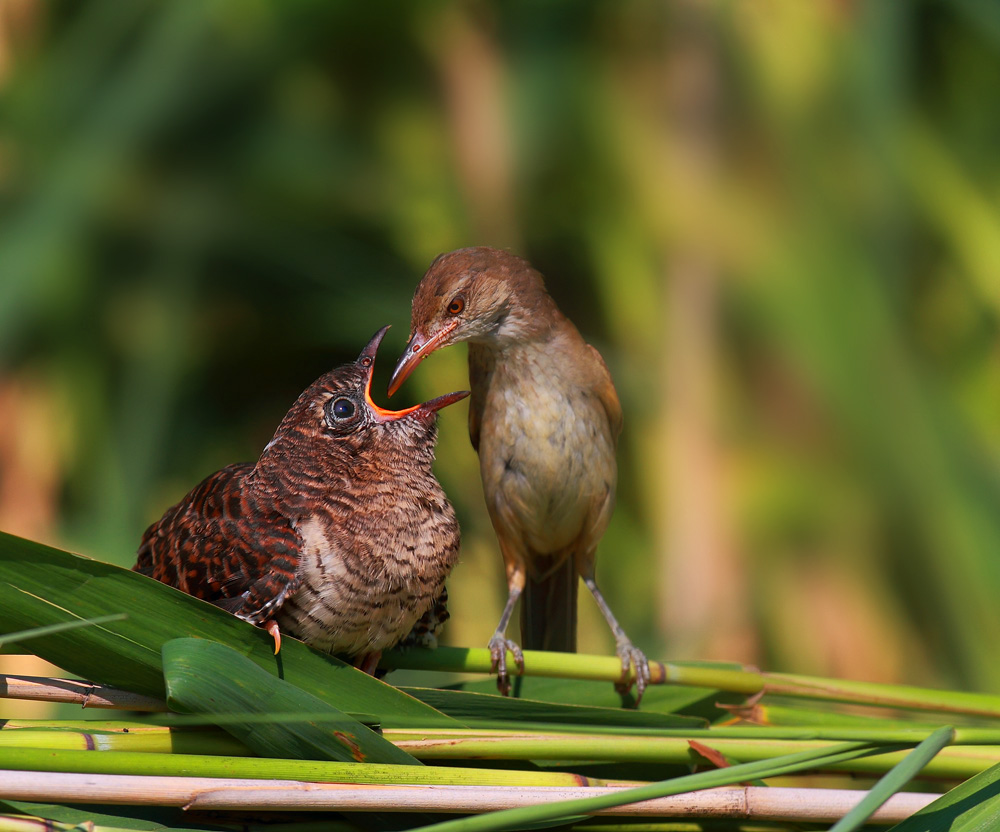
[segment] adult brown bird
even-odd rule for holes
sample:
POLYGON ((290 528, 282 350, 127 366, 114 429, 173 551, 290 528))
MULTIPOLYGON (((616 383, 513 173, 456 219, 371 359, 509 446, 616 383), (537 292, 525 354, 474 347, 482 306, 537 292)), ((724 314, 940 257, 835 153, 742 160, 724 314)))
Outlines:
POLYGON ((614 634, 623 671, 619 688, 627 692, 630 664, 635 666, 639 699, 649 677, 648 662, 619 625, 595 582, 595 552, 612 514, 617 479, 616 444, 623 423, 620 403, 604 360, 557 307, 544 286, 543 278, 525 259, 491 248, 477 246, 441 255, 429 266, 413 297, 410 340, 395 369, 388 389, 391 396, 429 352, 462 341, 469 341, 470 404, 469 421, 472 444, 478 452, 485 497, 506 569, 509 597, 489 647, 502 692, 510 690, 505 651, 510 650, 521 672, 524 658, 518 645, 505 637, 512 610, 522 595, 522 638, 525 648, 575 651, 578 579, 582 577, 614 634))
POLYGON ((438 410, 467 396, 467 392, 453 393, 401 411, 385 410, 372 402, 370 388, 376 352, 388 326, 374 336, 355 362, 323 375, 300 395, 255 464, 233 464, 208 477, 145 532, 134 569, 230 611, 251 623, 265 625, 275 638, 275 653, 280 649, 280 628, 321 650, 355 659, 366 672, 373 672, 381 652, 405 639, 422 619, 431 630, 448 615, 440 608, 444 582, 457 560, 460 535, 455 513, 432 471, 438 410))

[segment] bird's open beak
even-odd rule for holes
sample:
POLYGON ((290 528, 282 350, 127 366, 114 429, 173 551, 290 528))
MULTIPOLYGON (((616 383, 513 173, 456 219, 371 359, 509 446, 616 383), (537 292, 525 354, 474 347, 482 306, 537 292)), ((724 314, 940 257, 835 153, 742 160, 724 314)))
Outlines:
POLYGON ((421 361, 429 354, 439 347, 455 328, 459 324, 457 320, 447 325, 429 339, 425 338, 419 331, 415 331, 400 358, 394 370, 388 386, 388 396, 392 396, 421 361))
MULTIPOLYGON (((389 327, 385 326, 377 332, 359 356, 357 363, 366 370, 365 399, 368 406, 379 422, 386 422, 398 420, 418 411, 433 413, 468 396, 470 391, 459 391, 444 395, 418 405, 398 411, 389 410, 376 405, 371 396, 371 386, 377 349, 389 327)), ((399 371, 398 364, 389 388, 394 392, 392 385, 399 371)), ((409 344, 404 355, 410 352, 409 344)), ((400 385, 405 375, 398 380, 400 385)), ((413 367, 419 362, 415 360, 413 367)))

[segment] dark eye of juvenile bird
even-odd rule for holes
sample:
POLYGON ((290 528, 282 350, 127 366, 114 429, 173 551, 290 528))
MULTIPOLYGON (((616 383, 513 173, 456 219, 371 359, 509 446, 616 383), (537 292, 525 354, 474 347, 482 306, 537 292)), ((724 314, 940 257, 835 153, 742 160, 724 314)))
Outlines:
POLYGON ((344 397, 339 397, 330 401, 327 406, 327 412, 331 422, 336 422, 343 423, 353 418, 357 411, 357 406, 351 399, 344 397))
POLYGON ((459 295, 452 299, 447 308, 447 312, 451 315, 459 315, 464 309, 465 305, 465 301, 463 297, 459 295))

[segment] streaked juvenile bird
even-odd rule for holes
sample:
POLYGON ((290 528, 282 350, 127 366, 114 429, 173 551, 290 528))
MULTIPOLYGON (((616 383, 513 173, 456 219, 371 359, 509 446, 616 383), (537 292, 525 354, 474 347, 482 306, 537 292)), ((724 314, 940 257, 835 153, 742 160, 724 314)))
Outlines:
POLYGON ((454 511, 432 471, 438 410, 467 396, 467 392, 452 393, 401 411, 384 410, 372 401, 370 387, 377 349, 388 327, 377 332, 356 361, 323 375, 300 395, 255 464, 233 464, 208 477, 145 532, 134 569, 212 603, 272 632, 278 653, 281 629, 322 650, 348 657, 369 673, 375 669, 381 652, 405 639, 420 621, 431 629, 448 615, 441 609, 445 580, 457 560, 460 536, 454 511))
POLYGON ((622 424, 621 406, 604 360, 557 307, 546 290, 542 276, 523 258, 491 248, 477 246, 441 255, 428 268, 413 297, 410 340, 393 373, 388 392, 392 395, 420 362, 434 350, 467 340, 471 394, 469 418, 471 442, 478 452, 485 497, 505 565, 509 597, 489 646, 501 691, 510 690, 505 653, 510 649, 521 672, 524 658, 518 645, 505 637, 512 610, 523 594, 521 613, 522 643, 528 649, 576 651, 577 587, 582 577, 614 634, 623 671, 619 689, 627 692, 630 664, 635 666, 639 699, 649 678, 648 662, 620 626, 595 583, 595 551, 612 515, 617 480, 616 447, 622 424))

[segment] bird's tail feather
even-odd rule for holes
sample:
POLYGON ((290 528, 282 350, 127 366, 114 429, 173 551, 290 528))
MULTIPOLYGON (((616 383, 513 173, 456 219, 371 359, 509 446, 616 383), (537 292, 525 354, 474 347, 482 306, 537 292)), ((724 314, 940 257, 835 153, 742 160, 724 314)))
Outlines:
POLYGON ((526 649, 566 652, 576 652, 577 616, 577 605, 579 577, 572 557, 566 557, 560 565, 543 573, 539 578, 528 577, 521 601, 521 646, 526 649))

